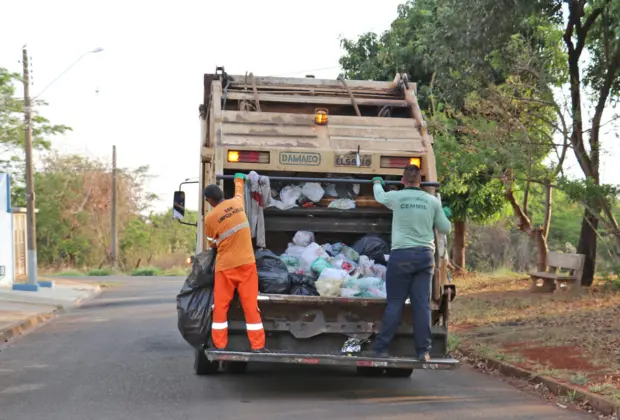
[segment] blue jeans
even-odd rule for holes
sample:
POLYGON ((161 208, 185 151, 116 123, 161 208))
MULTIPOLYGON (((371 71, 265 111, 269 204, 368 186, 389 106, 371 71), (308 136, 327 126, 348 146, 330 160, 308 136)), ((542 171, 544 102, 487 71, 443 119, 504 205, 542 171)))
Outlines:
POLYGON ((435 263, 433 250, 426 247, 415 247, 406 249, 393 250, 390 255, 386 276, 387 302, 385 312, 383 316, 381 330, 373 344, 374 351, 381 352, 387 351, 401 321, 403 308, 408 297, 411 302, 413 318, 413 331, 416 350, 418 357, 431 350, 431 323, 430 300, 431 286, 435 263))

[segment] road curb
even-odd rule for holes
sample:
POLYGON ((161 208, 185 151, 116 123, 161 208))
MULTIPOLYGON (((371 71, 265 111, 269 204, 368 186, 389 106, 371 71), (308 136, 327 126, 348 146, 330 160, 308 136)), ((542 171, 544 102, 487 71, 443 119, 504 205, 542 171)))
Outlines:
POLYGON ((40 325, 48 321, 57 316, 60 310, 56 308, 55 310, 30 316, 24 320, 18 321, 1 330, 0 331, 0 344, 8 342, 11 339, 17 336, 22 335, 40 325))
POLYGON ((483 362, 488 368, 499 371, 502 375, 524 380, 536 385, 541 383, 557 396, 565 396, 570 394, 574 395, 576 400, 587 404, 600 413, 609 416, 615 415, 620 417, 620 405, 606 399, 598 395, 559 382, 554 379, 534 373, 510 364, 500 361, 483 357, 467 349, 457 348, 457 351, 467 358, 469 363, 483 362))
POLYGON ((79 307, 95 298, 101 294, 103 290, 98 284, 90 294, 82 298, 77 299, 72 303, 70 308, 60 307, 48 312, 44 312, 32 315, 23 320, 18 321, 1 330, 0 331, 0 344, 7 343, 13 338, 24 334, 49 321, 69 309, 79 307))

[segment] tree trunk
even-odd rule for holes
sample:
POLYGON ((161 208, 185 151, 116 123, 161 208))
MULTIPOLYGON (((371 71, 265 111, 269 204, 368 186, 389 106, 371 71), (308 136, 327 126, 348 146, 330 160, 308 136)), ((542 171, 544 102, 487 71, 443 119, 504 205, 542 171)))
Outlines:
POLYGON ((540 229, 535 232, 535 239, 537 247, 538 256, 537 261, 537 270, 542 272, 546 271, 547 267, 547 257, 548 253, 547 238, 543 228, 540 229))
POLYGON ((466 221, 454 221, 453 253, 453 260, 456 266, 458 273, 466 273, 466 259, 465 255, 466 239, 466 221))
MULTIPOLYGON (((582 286, 591 286, 593 282, 593 278, 595 273, 595 265, 597 246, 597 235, 596 230, 598 227, 598 218, 594 216, 586 209, 582 223, 580 237, 577 249, 578 253, 585 255, 585 260, 582 281, 582 286)), ((598 204, 594 207, 595 211, 598 207, 598 204)))

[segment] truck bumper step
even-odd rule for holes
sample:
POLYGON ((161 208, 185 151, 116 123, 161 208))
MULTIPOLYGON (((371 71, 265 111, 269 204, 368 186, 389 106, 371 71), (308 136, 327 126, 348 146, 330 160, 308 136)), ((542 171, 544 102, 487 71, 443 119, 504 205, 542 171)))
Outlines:
POLYGON ((360 357, 352 355, 301 354, 273 352, 274 353, 259 353, 213 350, 206 350, 205 353, 210 361, 249 362, 282 363, 293 364, 316 365, 346 366, 355 367, 396 368, 434 370, 453 370, 460 367, 460 362, 452 358, 433 358, 426 362, 422 362, 416 359, 400 358, 376 358, 360 357))

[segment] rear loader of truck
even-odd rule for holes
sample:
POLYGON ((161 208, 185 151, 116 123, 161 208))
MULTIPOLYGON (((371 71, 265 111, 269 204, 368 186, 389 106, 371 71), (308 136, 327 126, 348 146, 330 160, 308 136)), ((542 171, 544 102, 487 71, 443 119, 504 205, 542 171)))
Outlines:
MULTIPOLYGON (((220 67, 215 73, 204 76, 204 101, 200 108, 201 133, 200 146, 200 192, 207 184, 216 183, 222 187, 226 198, 233 197, 233 174, 253 172, 270 177, 272 186, 314 182, 344 186, 354 183, 360 186, 355 209, 342 210, 328 207, 331 199, 326 198, 313 207, 299 207, 283 210, 274 207, 264 208, 266 248, 280 255, 297 230, 314 231, 317 243, 342 242, 349 244, 370 232, 389 238, 391 234, 391 211, 374 201, 371 178, 378 175, 386 179, 386 188, 402 188, 400 181, 404 167, 412 162, 421 168, 423 188, 431 194, 437 194, 438 187, 432 138, 428 133, 417 102, 415 84, 408 82, 406 75, 397 75, 393 82, 264 77, 229 75, 220 67)), ((342 351, 347 339, 371 340, 379 331, 385 304, 385 299, 349 298, 317 296, 259 295, 259 303, 269 354, 250 354, 243 312, 237 300, 232 303, 228 315, 229 343, 226 351, 198 350, 195 365, 198 374, 213 373, 220 364, 233 373, 244 371, 248 362, 269 362, 320 365, 355 366, 361 374, 386 374, 392 376, 409 376, 413 369, 455 369, 459 362, 448 356, 448 323, 451 304, 457 290, 448 280, 445 236, 437 236, 436 270, 432 287, 432 340, 431 361, 424 363, 415 359, 411 309, 407 301, 400 327, 390 347, 390 358, 373 359, 342 351)), ((201 196, 197 229, 197 253, 206 248, 203 222, 208 206, 201 196)))

